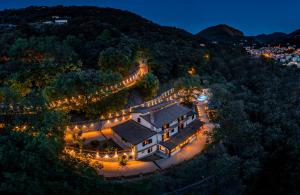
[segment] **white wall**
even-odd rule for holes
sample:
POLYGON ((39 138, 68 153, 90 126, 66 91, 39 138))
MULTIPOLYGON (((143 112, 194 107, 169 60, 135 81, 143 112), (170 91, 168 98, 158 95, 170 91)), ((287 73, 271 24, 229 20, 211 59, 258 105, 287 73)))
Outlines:
POLYGON ((139 113, 136 113, 132 114, 132 119, 137 122, 138 122, 138 118, 140 118, 140 122, 141 120, 140 124, 152 130, 157 132, 157 129, 150 123, 141 117, 139 113))
POLYGON ((154 135, 153 136, 147 139, 148 141, 148 139, 152 139, 152 143, 150 144, 146 144, 148 145, 143 146, 143 142, 140 143, 135 146, 137 147, 135 147, 137 152, 138 152, 147 148, 156 144, 157 144, 157 137, 158 136, 154 135))
POLYGON ((162 134, 158 133, 157 136, 157 142, 158 144, 161 140, 162 142, 162 134))
POLYGON ((136 153, 136 159, 140 159, 147 156, 152 154, 157 151, 157 146, 159 145, 154 144, 156 145, 154 145, 151 147, 147 148, 147 149, 136 153), (151 148, 152 148, 152 150, 149 154, 148 152, 148 149, 151 148))
POLYGON ((189 124, 197 118, 195 115, 193 120, 192 117, 193 116, 189 116, 187 119, 186 124, 188 125, 189 124))

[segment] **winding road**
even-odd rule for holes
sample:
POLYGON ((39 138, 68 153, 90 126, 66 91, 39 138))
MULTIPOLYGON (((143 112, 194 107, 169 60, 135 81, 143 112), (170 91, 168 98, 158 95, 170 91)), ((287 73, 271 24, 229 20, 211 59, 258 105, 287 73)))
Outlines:
MULTIPOLYGON (((138 83, 143 76, 149 72, 147 64, 141 62, 137 70, 132 74, 124 79, 120 82, 114 85, 108 86, 87 96, 81 95, 70 97, 63 98, 58 100, 52 101, 47 105, 49 109, 66 110, 64 111, 70 110, 74 108, 82 106, 89 103, 94 103, 106 97, 114 94, 129 87, 133 86, 138 83)), ((0 104, 0 114, 20 114, 18 115, 27 114, 35 114, 42 109, 39 107, 34 107, 30 105, 8 105, 0 104)))

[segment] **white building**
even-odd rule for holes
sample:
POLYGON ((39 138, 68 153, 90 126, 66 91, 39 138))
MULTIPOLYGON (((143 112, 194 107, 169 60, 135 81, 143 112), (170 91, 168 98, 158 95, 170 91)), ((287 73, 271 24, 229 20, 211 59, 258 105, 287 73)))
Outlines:
POLYGON ((136 159, 140 159, 156 153, 164 157, 167 157, 175 154, 180 151, 182 147, 196 139, 196 134, 201 129, 202 123, 196 116, 196 113, 190 109, 175 102, 174 102, 161 107, 146 109, 132 114, 132 119, 113 127, 112 128, 113 133, 116 140, 129 148, 133 149, 136 159))

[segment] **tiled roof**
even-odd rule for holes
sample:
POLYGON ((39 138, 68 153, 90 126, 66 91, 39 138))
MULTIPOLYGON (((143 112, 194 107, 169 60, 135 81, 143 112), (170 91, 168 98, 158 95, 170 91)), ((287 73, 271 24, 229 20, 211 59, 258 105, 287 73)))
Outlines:
POLYGON ((142 142, 148 138, 149 138, 157 133, 149 129, 132 120, 130 120, 115 126, 111 128, 113 129, 113 131, 126 141, 134 145, 138 144, 142 142))
POLYGON ((190 112, 190 111, 191 110, 186 107, 176 103, 169 106, 163 108, 159 110, 153 112, 153 119, 154 119, 151 123, 151 113, 150 113, 140 116, 150 123, 159 128, 163 126, 163 124, 168 123, 169 123, 186 114, 190 112))
POLYGON ((181 130, 176 134, 173 136, 168 140, 164 142, 160 142, 159 144, 165 147, 169 150, 171 150, 177 146, 182 143, 188 138, 197 132, 197 130, 204 124, 199 119, 195 119, 194 121, 190 123, 187 127, 182 130, 181 130))

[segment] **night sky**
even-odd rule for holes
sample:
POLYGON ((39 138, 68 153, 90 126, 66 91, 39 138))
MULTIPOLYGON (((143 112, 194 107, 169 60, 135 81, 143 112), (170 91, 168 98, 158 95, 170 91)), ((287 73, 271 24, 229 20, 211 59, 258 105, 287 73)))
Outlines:
POLYGON ((300 28, 300 0, 94 0, 64 0, 60 1, 50 0, 0 0, 0 9, 11 8, 20 8, 32 5, 45 5, 49 6, 58 5, 93 5, 103 7, 108 7, 117 8, 130 11, 149 19, 156 23, 163 25, 179 27, 191 32, 195 33, 207 27, 218 24, 227 24, 241 30, 247 35, 254 35, 263 33, 282 32, 289 33, 300 28))

